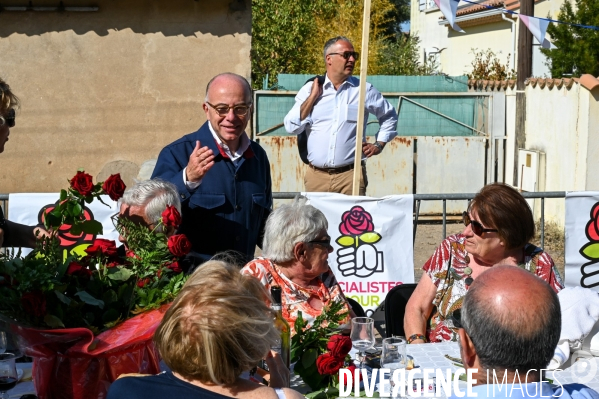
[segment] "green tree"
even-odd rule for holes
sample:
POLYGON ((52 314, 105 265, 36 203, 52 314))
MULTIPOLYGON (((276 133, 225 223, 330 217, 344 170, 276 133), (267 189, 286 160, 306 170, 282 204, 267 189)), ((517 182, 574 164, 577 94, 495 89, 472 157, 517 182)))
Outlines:
POLYGON ((274 85, 278 73, 309 73, 312 67, 308 54, 309 50, 306 46, 306 41, 314 32, 316 18, 332 18, 334 11, 334 3, 326 0, 252 0, 252 45, 251 54, 253 87, 262 89, 262 83, 267 74, 269 75, 268 85, 274 85))
MULTIPOLYGON (((548 58, 547 64, 551 71, 552 77, 558 78, 568 74, 577 77, 583 74, 590 74, 594 76, 599 76, 599 31, 591 29, 578 27, 565 24, 551 23, 546 31, 550 36, 557 49, 541 49, 542 53, 548 58)), ((560 8, 558 20, 569 23, 595 26, 599 26, 599 0, 575 0, 575 6, 568 0, 560 8)))
MULTIPOLYGON (((361 41, 363 2, 356 0, 281 0, 277 1, 263 0, 253 0, 252 5, 253 20, 252 25, 252 47, 251 54, 253 87, 260 89, 263 85, 263 81, 268 73, 268 87, 274 86, 278 73, 295 73, 318 74, 323 72, 322 46, 329 38, 339 35, 347 36, 353 43, 357 51, 361 51, 361 41)), ((395 39, 399 30, 399 23, 409 19, 409 4, 407 0, 373 0, 371 8, 371 24, 369 46, 369 74, 380 74, 382 70, 387 69, 390 62, 384 60, 390 47, 401 48, 405 41, 395 39)), ((359 62, 354 74, 359 74, 359 62)))
POLYGON ((396 75, 400 76, 421 75, 429 75, 436 71, 438 64, 433 56, 429 59, 421 63, 419 53, 420 49, 419 46, 420 40, 417 35, 408 35, 400 33, 395 35, 392 40, 386 40, 384 50, 383 48, 384 55, 381 59, 381 64, 379 68, 378 74, 383 75, 396 75))

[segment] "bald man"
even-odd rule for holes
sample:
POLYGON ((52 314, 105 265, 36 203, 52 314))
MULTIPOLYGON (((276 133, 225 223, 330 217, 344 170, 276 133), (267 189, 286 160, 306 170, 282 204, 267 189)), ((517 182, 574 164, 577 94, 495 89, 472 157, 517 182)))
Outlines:
POLYGON ((478 383, 472 390, 478 397, 510 398, 549 397, 599 399, 599 394, 582 384, 554 385, 541 381, 541 369, 545 369, 552 357, 560 335, 561 325, 560 305, 557 296, 547 283, 531 273, 516 266, 495 266, 482 274, 474 281, 465 297, 460 316, 453 321, 460 327, 459 332, 461 355, 465 369, 478 369, 472 376, 478 383), (506 378, 502 386, 493 383, 502 382, 506 378))
POLYGON ((176 185, 180 196, 182 208, 182 221, 180 232, 185 233, 190 240, 195 251, 206 260, 218 252, 233 250, 242 253, 248 261, 252 259, 257 244, 261 245, 261 238, 265 222, 272 207, 272 199, 270 167, 266 152, 255 142, 250 140, 245 131, 252 112, 252 90, 246 79, 233 73, 224 73, 216 76, 208 83, 203 108, 208 121, 197 131, 187 135, 165 147, 160 153, 152 178, 159 177, 176 185))

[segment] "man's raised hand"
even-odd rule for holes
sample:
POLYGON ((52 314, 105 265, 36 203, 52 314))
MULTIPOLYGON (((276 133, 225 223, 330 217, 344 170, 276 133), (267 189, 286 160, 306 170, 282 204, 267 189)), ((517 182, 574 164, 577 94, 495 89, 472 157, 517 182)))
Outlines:
POLYGON ((214 164, 214 156, 213 151, 206 146, 200 148, 200 141, 196 141, 196 145, 190 157, 186 170, 186 175, 187 181, 194 182, 198 182, 201 180, 214 164))

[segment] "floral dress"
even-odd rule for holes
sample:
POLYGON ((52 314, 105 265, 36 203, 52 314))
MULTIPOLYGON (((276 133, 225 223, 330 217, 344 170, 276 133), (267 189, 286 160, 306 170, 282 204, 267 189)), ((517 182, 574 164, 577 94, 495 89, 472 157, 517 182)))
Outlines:
MULTIPOLYGON (((453 328, 452 320, 447 320, 456 309, 460 309, 467 290, 465 279, 469 276, 464 273, 464 269, 469 265, 465 258, 469 254, 465 249, 465 235, 457 234, 446 238, 423 267, 437 289, 435 297, 433 301, 434 309, 427 328, 428 342, 457 341, 457 329, 453 328)), ((523 263, 519 266, 535 274, 550 285, 556 293, 563 289, 563 282, 550 256, 541 249, 531 244, 527 244, 524 248, 525 255, 523 263)))
POLYGON ((347 318, 339 324, 349 323, 350 319, 349 313, 350 308, 340 287, 331 270, 321 275, 320 280, 317 286, 310 288, 303 287, 293 282, 285 276, 275 264, 268 259, 259 257, 247 264, 241 271, 244 274, 252 275, 259 279, 269 293, 271 286, 280 286, 282 291, 282 313, 284 318, 289 324, 291 328, 291 335, 295 335, 295 321, 300 310, 302 313, 302 318, 310 325, 313 323, 314 319, 321 314, 321 310, 313 308, 309 303, 311 298, 318 298, 323 304, 323 306, 328 306, 331 301, 337 302, 341 301, 345 303, 345 310, 349 312, 347 318))

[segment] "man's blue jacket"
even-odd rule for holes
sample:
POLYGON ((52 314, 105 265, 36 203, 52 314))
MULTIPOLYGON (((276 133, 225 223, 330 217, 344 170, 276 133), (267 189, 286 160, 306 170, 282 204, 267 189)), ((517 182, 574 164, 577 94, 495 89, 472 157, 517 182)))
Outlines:
POLYGON ((187 135, 165 147, 160 153, 152 177, 169 181, 177 186, 182 204, 182 223, 178 231, 187 235, 193 245, 193 250, 206 260, 216 253, 228 250, 239 251, 249 259, 253 258, 256 244, 261 245, 261 239, 265 222, 272 208, 272 196, 270 167, 267 155, 260 145, 252 141, 241 165, 237 170, 231 160, 222 156, 206 122, 198 131, 187 135), (200 145, 209 147, 215 155, 214 165, 205 175, 199 187, 193 191, 189 191, 183 181, 183 172, 195 147, 196 140, 200 140, 200 145))

